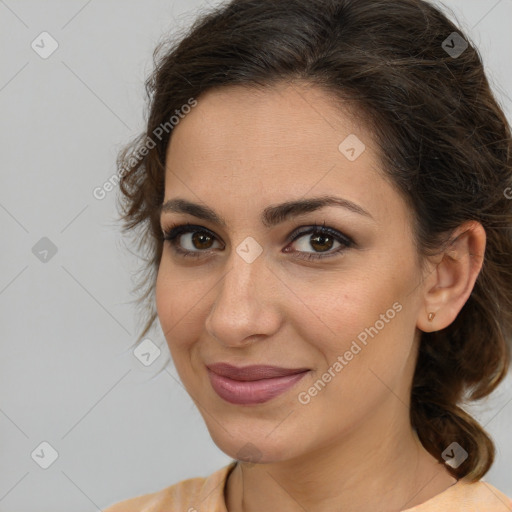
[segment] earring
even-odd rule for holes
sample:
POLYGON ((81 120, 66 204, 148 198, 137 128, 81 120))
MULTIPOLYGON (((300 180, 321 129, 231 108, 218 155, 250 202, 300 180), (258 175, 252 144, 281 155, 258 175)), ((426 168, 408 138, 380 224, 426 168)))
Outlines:
POLYGON ((435 312, 430 312, 428 315, 428 321, 431 322, 432 322, 436 314, 435 312))

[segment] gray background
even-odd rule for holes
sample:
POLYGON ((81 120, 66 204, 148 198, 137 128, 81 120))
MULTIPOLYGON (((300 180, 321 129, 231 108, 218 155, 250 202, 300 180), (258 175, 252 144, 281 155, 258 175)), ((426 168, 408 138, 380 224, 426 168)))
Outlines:
MULTIPOLYGON (((188 26, 199 8, 208 8, 208 2, 160 0, 132 1, 0 1, 0 32, 2 55, 0 66, 0 129, 2 144, 0 207, 1 244, 0 261, 1 356, 0 363, 0 512, 45 510, 86 512, 99 510, 122 499, 158 490, 185 478, 208 475, 232 460, 214 445, 198 411, 177 378, 159 325, 147 336, 162 349, 160 357, 146 368, 131 350, 139 329, 131 290, 138 261, 116 223, 115 190, 99 201, 91 192, 116 172, 115 158, 118 148, 143 129, 143 81, 152 68, 152 51, 162 36, 188 26), (60 46, 51 56, 43 60, 30 45, 42 31, 48 31, 60 46), (41 261, 31 250, 45 236, 58 250, 41 261), (39 466, 50 458, 50 449, 40 450, 44 440, 58 452, 58 459, 45 470, 39 466)), ((445 2, 480 49, 492 84, 510 120, 512 111, 512 32, 512 0, 451 0, 445 2)), ((498 449, 496 464, 485 479, 512 496, 511 462, 512 381, 510 377, 492 397, 471 410, 493 435, 498 449)))

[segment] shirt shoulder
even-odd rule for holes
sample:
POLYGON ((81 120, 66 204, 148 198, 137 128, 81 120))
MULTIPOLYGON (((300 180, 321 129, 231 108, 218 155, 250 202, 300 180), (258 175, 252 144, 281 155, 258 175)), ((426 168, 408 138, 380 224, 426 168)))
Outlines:
POLYGON ((490 484, 482 480, 477 482, 471 482, 461 479, 455 484, 443 492, 429 500, 415 507, 408 509, 402 512, 441 512, 447 510, 454 512, 512 512, 512 499, 490 484))
POLYGON ((197 477, 184 480, 156 492, 137 496, 114 504, 105 509, 104 512, 169 512, 174 509, 183 512, 197 512, 201 510, 206 510, 213 512, 227 512, 224 496, 224 488, 227 477, 236 464, 236 460, 206 477, 197 477))

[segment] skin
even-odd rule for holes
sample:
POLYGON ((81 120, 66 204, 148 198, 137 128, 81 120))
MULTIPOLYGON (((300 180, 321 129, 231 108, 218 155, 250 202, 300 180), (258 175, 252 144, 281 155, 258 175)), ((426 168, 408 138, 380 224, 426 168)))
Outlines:
POLYGON ((257 463, 240 462, 227 480, 225 495, 229 512, 258 512, 268 510, 320 512, 378 510, 382 512, 404 510, 420 504, 457 482, 422 446, 409 422, 409 397, 421 331, 439 330, 452 322, 468 298, 481 267, 485 245, 485 232, 480 224, 470 221, 456 230, 457 241, 422 267, 412 234, 412 212, 381 170, 376 143, 355 114, 335 103, 324 91, 305 83, 284 84, 258 90, 234 86, 209 91, 200 97, 197 106, 175 127, 167 153, 164 201, 178 197, 210 207, 226 220, 226 227, 182 213, 166 212, 160 218, 164 230, 172 223, 194 223, 214 233, 205 246, 193 241, 191 233, 177 239, 183 249, 202 253, 197 259, 177 255, 166 240, 156 282, 156 309, 178 374, 201 413, 214 442, 227 455, 240 460, 239 451, 250 442, 257 463), (220 398, 211 387, 205 364, 222 361, 237 365, 268 364, 289 368, 310 367, 310 371, 295 387, 261 405, 233 405, 220 398), (332 205, 268 228, 260 222, 261 211, 272 204, 332 194, 359 204, 372 218, 332 205), (371 326, 397 302, 403 307, 306 406, 298 402, 298 394, 309 389, 349 348, 360 332, 371 326), (355 245, 335 254, 341 244, 332 238, 315 243, 310 233, 288 243, 285 238, 297 228, 324 224, 354 239, 355 245), (349 134, 356 134, 367 148, 354 162, 347 159, 337 148, 349 134), (250 235, 264 252, 249 264, 235 250, 250 235), (324 253, 333 256, 308 262, 293 256, 324 253), (437 313, 430 323, 427 317, 429 312, 437 313))

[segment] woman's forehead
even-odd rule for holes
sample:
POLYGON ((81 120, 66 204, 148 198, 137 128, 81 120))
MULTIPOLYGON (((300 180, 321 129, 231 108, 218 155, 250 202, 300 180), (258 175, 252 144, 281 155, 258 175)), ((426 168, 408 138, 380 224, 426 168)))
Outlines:
POLYGON ((373 141, 364 124, 362 111, 358 116, 357 109, 347 102, 343 104, 337 98, 318 87, 307 84, 283 84, 262 89, 234 86, 207 91, 197 99, 197 106, 179 122, 173 130, 171 139, 178 139, 178 143, 204 145, 204 152, 235 151, 249 150, 258 151, 263 144, 269 149, 281 150, 284 146, 296 150, 313 150, 318 157, 320 152, 337 154, 339 144, 350 134, 356 133, 366 146, 373 146, 373 141))

